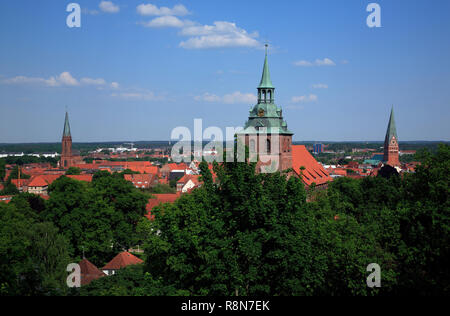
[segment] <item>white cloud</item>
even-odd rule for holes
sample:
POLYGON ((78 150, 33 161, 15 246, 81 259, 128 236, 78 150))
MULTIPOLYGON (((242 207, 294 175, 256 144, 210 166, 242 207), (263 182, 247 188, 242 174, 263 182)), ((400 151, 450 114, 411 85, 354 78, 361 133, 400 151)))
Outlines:
POLYGON ((152 4, 142 4, 137 7, 137 13, 146 16, 159 16, 150 21, 138 23, 144 26, 156 28, 169 27, 181 28, 179 35, 189 38, 178 45, 186 49, 203 49, 212 48, 235 47, 255 47, 262 46, 260 42, 256 39, 259 36, 257 32, 249 33, 246 30, 239 27, 234 23, 225 21, 216 21, 211 25, 205 25, 192 21, 178 18, 177 16, 184 16, 190 13, 183 5, 175 5, 172 9, 165 7, 158 7, 152 4))
POLYGON ((225 96, 218 96, 214 94, 208 93, 204 93, 203 95, 194 97, 195 101, 200 101, 213 103, 236 104, 252 104, 257 101, 256 95, 249 93, 241 93, 240 91, 236 91, 236 92, 224 95, 225 96))
POLYGON ((310 95, 300 96, 296 96, 292 97, 291 102, 294 103, 301 103, 316 102, 318 99, 317 95, 311 94, 310 95))
MULTIPOLYGON (((79 80, 75 78, 68 72, 63 72, 57 76, 52 76, 48 79, 39 77, 18 76, 0 81, 1 83, 6 84, 37 84, 44 85, 50 87, 73 86, 78 86, 82 85, 87 86, 91 86, 104 87, 108 85, 107 81, 101 77, 96 79, 85 77, 79 80)), ((117 82, 113 82, 109 84, 111 88, 115 89, 119 88, 119 84, 117 82)))
POLYGON ((171 9, 167 7, 162 7, 158 8, 156 5, 150 4, 142 4, 137 7, 137 11, 139 15, 146 16, 185 16, 191 13, 186 9, 186 7, 180 4, 176 5, 171 9))
POLYGON ((319 84, 314 84, 313 83, 312 88, 317 89, 328 89, 328 85, 327 84, 317 83, 319 84))
POLYGON ((323 58, 325 59, 317 59, 313 62, 302 60, 294 62, 294 65, 297 66, 303 67, 320 66, 334 66, 336 65, 335 62, 328 58, 323 58))
POLYGON ((185 26, 188 22, 180 20, 180 19, 174 16, 162 16, 154 19, 146 23, 142 23, 144 26, 149 27, 159 28, 164 27, 172 27, 181 28, 185 26))
POLYGON ((69 72, 64 72, 60 74, 60 75, 57 79, 57 81, 61 83, 63 85, 71 86, 75 86, 79 85, 78 81, 74 78, 72 76, 69 72))
POLYGON ((114 4, 113 2, 109 1, 101 1, 101 3, 99 5, 100 10, 107 13, 118 13, 120 10, 119 6, 114 4))
POLYGON ((182 29, 181 35, 192 37, 180 43, 180 47, 191 49, 217 48, 224 47, 256 47, 261 45, 255 38, 259 35, 255 33, 250 34, 244 29, 237 27, 235 23, 223 21, 217 21, 210 25, 200 25, 188 26, 182 29))
POLYGON ((69 72, 64 72, 55 77, 53 76, 47 79, 38 77, 16 76, 16 77, 3 80, 2 83, 9 84, 43 84, 47 86, 53 87, 62 86, 75 86, 79 85, 78 81, 74 78, 73 78, 69 72))

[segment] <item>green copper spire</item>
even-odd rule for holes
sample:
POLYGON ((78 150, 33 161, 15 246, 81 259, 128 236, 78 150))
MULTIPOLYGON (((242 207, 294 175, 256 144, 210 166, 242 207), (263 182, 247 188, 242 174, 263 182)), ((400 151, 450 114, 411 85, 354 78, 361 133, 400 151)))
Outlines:
POLYGON ((386 140, 389 141, 391 140, 393 136, 394 136, 397 141, 398 139, 396 130, 396 126, 394 116, 394 108, 392 107, 390 118, 386 135, 386 140))
POLYGON ((70 127, 69 122, 68 112, 66 112, 64 128, 63 135, 63 137, 71 137, 70 127))
POLYGON ((266 47, 266 51, 263 74, 260 85, 258 88, 258 102, 250 111, 248 120, 246 123, 243 131, 237 133, 238 135, 265 134, 293 135, 293 133, 287 129, 287 123, 283 120, 282 109, 275 104, 275 99, 274 97, 275 89, 272 84, 269 71, 267 53, 267 44, 266 47))
POLYGON ((267 44, 265 45, 266 49, 265 60, 264 65, 263 72, 260 84, 258 88, 274 88, 274 87, 271 81, 268 63, 268 59, 267 50, 268 46, 267 44))

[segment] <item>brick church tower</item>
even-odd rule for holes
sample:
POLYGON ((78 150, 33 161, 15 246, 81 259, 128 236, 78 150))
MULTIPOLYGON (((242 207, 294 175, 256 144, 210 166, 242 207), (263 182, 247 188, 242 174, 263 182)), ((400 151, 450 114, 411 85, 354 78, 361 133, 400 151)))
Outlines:
POLYGON ((287 123, 283 120, 282 109, 276 106, 274 98, 275 88, 271 81, 268 63, 267 49, 268 45, 266 45, 266 51, 262 77, 258 89, 258 99, 257 103, 250 112, 248 120, 243 131, 237 133, 238 140, 244 143, 249 148, 250 154, 250 159, 258 157, 257 168, 257 172, 268 172, 281 171, 292 168, 292 139, 293 133, 287 129, 287 123))
POLYGON ((66 169, 72 166, 73 165, 72 146, 72 139, 70 129, 68 113, 66 112, 64 127, 62 141, 62 151, 61 156, 60 167, 66 169))
POLYGON ((383 161, 384 159, 385 164, 389 165, 393 167, 400 166, 399 157, 399 147, 394 116, 394 109, 392 108, 389 122, 385 139, 384 146, 384 156, 383 161))

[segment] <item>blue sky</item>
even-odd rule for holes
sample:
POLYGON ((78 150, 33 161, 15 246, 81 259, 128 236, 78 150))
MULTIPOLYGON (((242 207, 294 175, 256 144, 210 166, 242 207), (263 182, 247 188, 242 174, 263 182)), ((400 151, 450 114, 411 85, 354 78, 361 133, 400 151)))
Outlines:
POLYGON ((68 1, 40 0, 2 0, 0 4, 0 142, 58 142, 61 137, 65 110, 68 106, 74 141, 169 140, 172 129, 178 126, 193 128, 193 119, 202 117, 204 126, 242 126, 246 121, 261 75, 264 58, 263 46, 266 41, 270 43, 269 62, 272 80, 276 88, 276 104, 281 106, 289 128, 295 133, 294 140, 367 141, 384 139, 391 106, 394 104, 399 140, 450 140, 450 1, 376 1, 381 7, 381 28, 368 28, 366 7, 371 1, 356 0, 338 1, 264 1, 239 0, 216 1, 197 0, 185 1, 124 1, 78 0, 82 9, 81 28, 68 28, 66 24, 68 1))

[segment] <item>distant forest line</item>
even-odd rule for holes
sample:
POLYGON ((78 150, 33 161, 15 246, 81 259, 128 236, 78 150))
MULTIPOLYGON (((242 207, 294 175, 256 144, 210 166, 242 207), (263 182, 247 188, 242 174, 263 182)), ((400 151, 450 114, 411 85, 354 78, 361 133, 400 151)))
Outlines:
MULTIPOLYGON (((37 153, 61 152, 61 142, 56 143, 24 143, 10 144, 0 143, 0 153, 22 153, 26 154, 37 153)), ((327 145, 325 150, 330 150, 339 151, 343 150, 347 152, 351 151, 354 148, 365 148, 378 149, 383 146, 383 142, 356 142, 319 142, 327 145)), ((92 151, 101 148, 112 148, 120 146, 129 146, 130 142, 97 142, 93 143, 72 143, 72 149, 77 151, 84 152, 92 151)), ((450 142, 442 141, 405 141, 400 143, 400 150, 417 150, 426 148, 432 151, 435 151, 440 143, 446 144, 450 144, 450 142)), ((152 149, 164 147, 168 147, 176 142, 162 141, 142 141, 140 142, 133 142, 135 148, 142 149, 152 149)), ((308 141, 302 142, 294 142, 295 145, 302 145, 311 146, 318 142, 308 141)), ((204 142, 206 145, 208 142, 204 142)))

